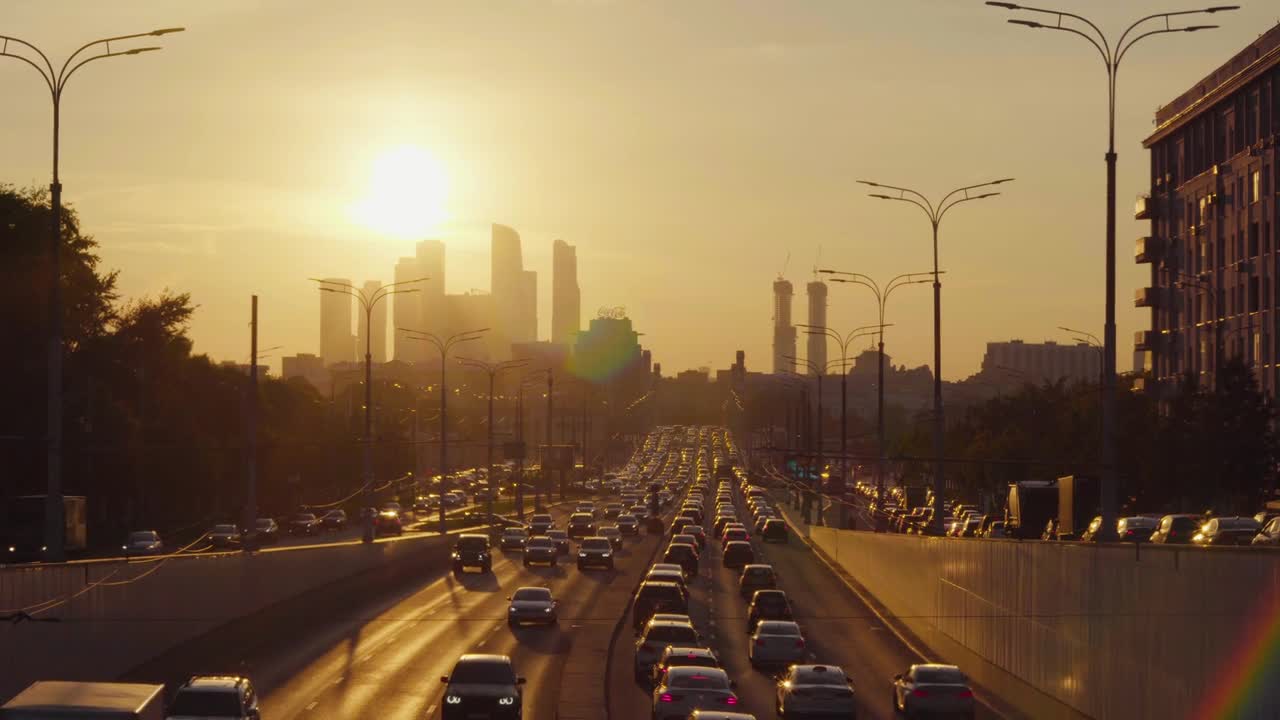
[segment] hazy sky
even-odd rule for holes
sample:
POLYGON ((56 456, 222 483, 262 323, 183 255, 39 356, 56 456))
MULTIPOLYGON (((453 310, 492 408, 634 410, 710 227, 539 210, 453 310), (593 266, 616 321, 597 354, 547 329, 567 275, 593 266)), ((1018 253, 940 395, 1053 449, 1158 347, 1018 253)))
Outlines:
MULTIPOLYGON (((189 31, 162 39, 164 52, 95 62, 74 77, 63 104, 62 183, 127 295, 189 290, 199 307, 192 326, 197 350, 221 359, 247 359, 249 295, 261 295, 261 346, 284 345, 283 354, 318 351, 318 295, 307 276, 389 280, 396 257, 412 253, 413 239, 367 226, 358 209, 390 216, 392 226, 442 210, 448 215, 431 235, 448 241, 449 290, 488 289, 488 227, 496 221, 522 233, 527 266, 539 272, 541 335, 550 329, 550 242, 559 237, 577 246, 584 324, 600 306, 624 305, 666 372, 702 365, 725 368, 742 348, 752 371, 770 369, 771 283, 781 269, 800 289, 817 263, 884 277, 931 267, 929 225, 918 209, 867 198, 858 178, 914 186, 931 195, 973 182, 1013 175, 1004 196, 958 207, 942 228, 944 376, 955 379, 976 371, 988 339, 1065 340, 1059 324, 1102 332, 1105 87, 1101 61, 1081 39, 1004 24, 1009 14, 973 0, 328 0, 4 0, 0 33, 27 39, 59 58, 90 39, 180 24, 189 31), (402 146, 438 160, 418 215, 367 203, 378 158, 402 146)), ((1132 263, 1132 240, 1150 230, 1132 218, 1132 199, 1147 187, 1148 158, 1139 141, 1152 131, 1154 110, 1202 78, 1279 19, 1274 3, 1258 1, 1216 18, 1220 31, 1150 38, 1130 55, 1121 74, 1119 117, 1119 364, 1130 368, 1133 331, 1148 326, 1148 311, 1132 308, 1133 291, 1148 279, 1148 267, 1132 263)), ((48 183, 50 104, 34 71, 0 57, 4 133, 0 133, 0 181, 26 185, 48 183)), ((901 290, 890 304, 887 349, 897 363, 924 364, 932 359, 930 292, 923 285, 901 290)), ((1060 7, 1089 15, 1113 33, 1139 15, 1197 5, 1143 0, 1057 0, 1060 7)), ((871 294, 857 286, 832 286, 829 323, 838 330, 874 322, 871 294)), ((803 323, 804 297, 798 293, 795 320, 803 323)))

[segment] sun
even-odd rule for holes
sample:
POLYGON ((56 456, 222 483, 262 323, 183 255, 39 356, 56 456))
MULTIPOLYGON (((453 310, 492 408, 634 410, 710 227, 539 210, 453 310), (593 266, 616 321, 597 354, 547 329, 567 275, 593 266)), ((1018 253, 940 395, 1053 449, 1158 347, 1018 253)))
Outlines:
POLYGON ((444 167, 434 155, 424 148, 414 145, 402 145, 385 151, 376 158, 371 169, 366 195, 352 207, 352 218, 356 223, 376 232, 400 239, 420 238, 435 230, 447 219, 448 179, 444 167))

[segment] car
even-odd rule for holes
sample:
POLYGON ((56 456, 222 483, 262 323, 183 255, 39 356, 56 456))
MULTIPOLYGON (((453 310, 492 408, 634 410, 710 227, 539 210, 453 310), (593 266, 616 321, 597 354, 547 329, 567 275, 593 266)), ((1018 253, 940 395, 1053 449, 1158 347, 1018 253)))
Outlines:
POLYGON ((656 613, 666 612, 688 614, 688 596, 683 587, 675 583, 645 580, 640 585, 632 602, 632 621, 633 629, 637 634, 656 613))
POLYGON ((402 523, 409 519, 407 513, 403 508, 400 503, 392 501, 390 502, 386 502, 381 509, 380 512, 390 512, 395 513, 402 523))
POLYGON ((536 536, 529 539, 524 546, 522 562, 524 567, 529 567, 534 564, 545 564, 552 568, 556 565, 559 554, 555 540, 545 536, 536 536))
POLYGON ((238 528, 233 524, 217 524, 212 527, 207 536, 213 548, 220 548, 224 549, 238 547, 241 543, 241 534, 238 528))
POLYGON ((720 662, 714 651, 705 647, 669 645, 664 649, 659 658, 652 667, 651 686, 656 687, 662 683, 668 670, 677 667, 694 667, 721 668, 720 662))
POLYGON ((1251 517, 1215 517, 1204 523, 1199 531, 1192 538, 1192 543, 1201 546, 1216 546, 1249 545, 1260 530, 1258 521, 1251 517))
POLYGON ((1149 516, 1131 516, 1120 518, 1117 522, 1117 532, 1119 540, 1123 542, 1145 542, 1150 540, 1150 536, 1157 529, 1160 519, 1149 516))
POLYGON ((515 627, 523 623, 554 625, 558 622, 557 611, 559 602, 554 598, 550 589, 543 587, 520 587, 508 598, 509 604, 507 617, 509 626, 515 627))
POLYGON ((259 717, 259 699, 252 682, 247 677, 230 675, 198 675, 192 677, 179 687, 168 706, 166 717, 171 719, 188 718, 255 720, 259 717))
POLYGON ((1250 542, 1255 546, 1273 546, 1280 545, 1280 517, 1270 519, 1265 525, 1264 524, 1250 542))
MULTIPOLYGON (((982 537, 990 539, 999 539, 1006 538, 1007 534, 1005 528, 1005 521, 1001 520, 997 520, 992 522, 982 537)), ((1142 538, 1149 537, 1149 533, 1142 538)))
POLYGON ((764 522, 760 535, 763 541, 767 543, 773 542, 788 543, 788 533, 785 521, 779 518, 770 518, 764 522))
POLYGON ((797 664, 789 667, 777 681, 775 695, 775 713, 778 718, 824 717, 855 718, 857 705, 852 680, 840 667, 832 665, 804 665, 797 664))
POLYGON ((757 624, 752 634, 748 647, 748 658, 752 668, 767 668, 784 667, 804 659, 806 652, 806 645, 799 627, 794 621, 784 620, 763 620, 757 624))
POLYGON ((645 580, 676 583, 687 590, 687 582, 682 570, 678 569, 674 570, 662 569, 650 569, 646 575, 645 580))
POLYGON ((126 556, 137 556, 158 555, 164 553, 164 544, 158 533, 152 529, 142 531, 134 531, 129 534, 123 547, 124 552, 126 556))
POLYGON ((760 621, 771 620, 793 620, 792 611, 785 592, 777 589, 758 590, 753 595, 748 608, 746 624, 746 633, 753 633, 760 621))
POLYGON ((1150 536, 1150 542, 1158 544, 1188 544, 1200 528, 1202 517, 1197 515, 1183 514, 1171 514, 1162 517, 1156 529, 1150 536))
POLYGON ((313 513, 303 512, 294 515, 288 522, 287 527, 290 535, 301 535, 308 536, 313 535, 321 528, 319 519, 313 513))
POLYGON ((663 620, 651 619, 645 625, 635 643, 634 662, 634 676, 637 681, 647 683, 651 678, 654 664, 660 659, 665 649, 669 646, 676 645, 684 647, 704 647, 704 642, 691 623, 686 621, 663 620))
POLYGON ((593 518, 596 513, 595 503, 591 501, 580 501, 575 508, 575 513, 584 513, 593 516, 593 518))
POLYGON ((339 531, 344 530, 348 523, 347 515, 343 509, 332 509, 325 513, 320 519, 320 525, 322 529, 339 531))
POLYGON ((617 515, 617 526, 622 535, 629 535, 634 536, 639 534, 639 522, 636 515, 629 512, 617 515))
POLYGON ((608 570, 614 570, 614 547, 608 538, 597 536, 593 536, 582 539, 577 557, 577 566, 580 571, 592 567, 603 567, 608 570))
POLYGON ((723 532, 723 530, 728 524, 738 522, 736 516, 731 514, 717 515, 714 521, 712 527, 717 537, 719 537, 723 532))
POLYGON ((624 505, 620 502, 608 502, 604 508, 604 514, 606 518, 617 518, 624 510, 624 505))
POLYGON ((472 718, 484 718, 508 720, 517 720, 522 717, 522 687, 525 683, 525 678, 517 676, 509 657, 504 655, 464 654, 456 662, 449 676, 441 676, 441 682, 446 686, 442 708, 442 720, 468 720, 472 718))
POLYGON ((663 554, 662 563, 680 564, 687 579, 691 579, 697 575, 699 563, 699 558, 695 545, 680 543, 671 543, 663 554))
POLYGON ((374 529, 375 535, 389 535, 393 534, 398 536, 403 533, 403 526, 400 514, 392 510, 383 510, 374 518, 374 529))
POLYGON ((256 518, 254 525, 254 536, 258 544, 274 544, 278 542, 279 536, 279 526, 275 520, 271 518, 256 518))
POLYGON ((528 531, 522 527, 507 527, 502 532, 499 542, 499 548, 502 550, 523 550, 529 537, 528 531))
POLYGON ((653 706, 652 717, 656 720, 685 719, 700 710, 735 709, 740 703, 735 691, 736 685, 721 668, 677 667, 669 671, 662 684, 653 689, 653 706))
POLYGON ((894 676, 893 691, 893 709, 908 720, 922 717, 949 714, 973 719, 975 711, 974 697, 967 678, 955 665, 931 664, 913 664, 905 673, 894 676))
POLYGON ((776 576, 771 565, 751 563, 743 566, 739 580, 739 593, 744 600, 750 600, 756 591, 766 589, 776 589, 776 576))
POLYGON ((722 563, 723 567, 734 569, 740 569, 754 562, 755 558, 754 550, 749 542, 743 541, 730 541, 725 544, 722 556, 722 563))
POLYGON ((415 497, 412 507, 415 512, 427 512, 434 508, 433 500, 438 503, 438 497, 434 496, 424 496, 420 495, 415 497))
POLYGON ((562 555, 568 555, 570 550, 570 539, 566 531, 553 529, 546 532, 546 536, 555 543, 557 554, 562 555))
POLYGON ((743 527, 735 527, 731 524, 726 527, 721 536, 721 544, 722 548, 726 547, 730 542, 743 541, 749 541, 750 537, 749 532, 743 527))
POLYGON ((460 535, 453 548, 452 555, 452 570, 455 575, 460 575, 470 568, 478 569, 482 573, 490 573, 492 569, 492 559, 490 553, 488 535, 470 533, 460 535))
POLYGON ((595 534, 595 523, 593 515, 587 512, 575 512, 570 516, 567 530, 569 538, 583 538, 595 534))
POLYGON ((601 527, 597 531, 597 535, 608 539, 613 546, 615 550, 620 550, 623 545, 623 538, 622 533, 617 525, 606 525, 601 527))
POLYGON ((550 514, 542 513, 531 515, 529 523, 529 531, 531 535, 544 535, 555 526, 553 518, 550 514))

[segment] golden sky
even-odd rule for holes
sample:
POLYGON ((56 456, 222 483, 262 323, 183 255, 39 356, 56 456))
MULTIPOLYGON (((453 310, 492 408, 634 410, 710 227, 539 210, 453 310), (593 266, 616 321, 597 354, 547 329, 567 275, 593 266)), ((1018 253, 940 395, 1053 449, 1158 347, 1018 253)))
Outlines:
MULTIPOLYGON (((1013 175, 1004 196, 958 207, 942 226, 944 377, 955 380, 976 371, 988 340, 1066 341, 1059 324, 1102 333, 1105 83, 1100 59, 1081 39, 1006 25, 1007 13, 970 0, 210 0, 6 0, 0 11, 0 33, 27 39, 58 59, 88 39, 178 25, 188 32, 160 39, 165 51, 87 65, 71 82, 63 103, 62 183, 128 296, 183 289, 199 306, 192 328, 197 350, 225 360, 247 358, 249 295, 261 296, 261 346, 284 345, 283 354, 318 351, 318 298, 308 276, 389 280, 396 257, 413 253, 414 214, 368 224, 400 203, 370 200, 398 159, 426 157, 436 169, 416 178, 439 197, 421 204, 448 245, 449 291, 488 289, 488 227, 498 221, 522 233, 527 267, 539 271, 540 335, 550 330, 550 242, 559 237, 577 246, 584 324, 598 306, 624 305, 666 373, 701 365, 724 367, 744 348, 749 370, 770 369, 771 283, 791 253, 785 275, 801 288, 817 263, 885 278, 931 267, 929 224, 913 206, 867 199, 859 177, 916 187, 933 196, 972 182, 1013 175)), ((1150 38, 1133 51, 1121 72, 1119 115, 1119 368, 1130 368, 1133 331, 1147 327, 1149 311, 1132 308, 1133 289, 1146 283, 1148 267, 1132 264, 1132 241, 1150 226, 1132 219, 1132 199, 1147 187, 1148 159, 1139 142, 1151 131, 1154 110, 1199 80, 1277 20, 1273 4, 1253 1, 1241 11, 1214 16, 1220 31, 1150 38)), ((37 76, 20 63, 0 57, 5 132, 0 133, 0 181, 25 185, 49 182, 50 106, 37 76)), ((896 363, 925 364, 932 358, 931 293, 924 285, 901 290, 890 303, 886 347, 896 363)), ((1196 5, 1142 0, 1056 0, 1118 33, 1132 17, 1196 5)), ((871 294, 855 286, 832 286, 829 324, 838 331, 874 322, 871 294)), ((796 322, 803 322, 803 295, 797 295, 796 322)))

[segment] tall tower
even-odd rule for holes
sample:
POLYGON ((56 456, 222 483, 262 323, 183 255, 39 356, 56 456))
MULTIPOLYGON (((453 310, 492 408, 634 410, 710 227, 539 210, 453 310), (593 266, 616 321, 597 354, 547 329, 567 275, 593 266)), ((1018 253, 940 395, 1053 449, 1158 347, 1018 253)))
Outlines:
POLYGON ((822 329, 823 332, 812 332, 807 335, 807 352, 806 357, 808 362, 824 374, 827 363, 828 336, 824 333, 827 326, 827 296, 828 288, 826 284, 818 279, 807 283, 808 309, 808 325, 815 329, 822 329))
POLYGON ((439 240, 425 240, 418 243, 416 249, 419 276, 427 279, 418 285, 419 292, 411 295, 419 305, 420 323, 416 328, 439 335, 447 325, 445 295, 446 266, 445 261, 445 244, 439 240))
POLYGON ((511 337, 513 342, 529 343, 537 341, 537 272, 530 270, 522 270, 519 275, 520 281, 520 289, 516 330, 511 337))
POLYGON ((792 323, 792 307, 793 285, 788 281, 780 277, 773 283, 774 304, 773 323, 773 373, 781 373, 794 371, 794 361, 785 358, 794 357, 796 353, 796 329, 792 323))
MULTIPOLYGON (((355 344, 352 332, 352 306, 354 298, 342 292, 322 292, 320 294, 320 353, 323 364, 329 366, 337 363, 352 362, 355 358, 355 344)), ((322 281, 322 285, 328 287, 351 286, 351 280, 330 278, 322 281)))
POLYGON ((510 344, 522 337, 521 326, 523 315, 521 304, 526 298, 527 288, 523 273, 520 235, 512 228, 494 223, 491 230, 491 293, 494 311, 493 346, 500 349, 498 360, 504 358, 510 353, 510 344))
MULTIPOLYGON (((422 360, 425 356, 425 342, 407 339, 408 333, 400 328, 422 329, 422 304, 417 293, 402 293, 391 296, 394 328, 393 343, 394 359, 401 362, 414 362, 422 360)), ((405 257, 399 259, 395 267, 394 281, 398 283, 411 281, 423 276, 417 257, 405 257)))
MULTIPOLYGON (((368 340, 373 363, 386 363, 386 341, 387 309, 385 301, 379 301, 374 307, 372 314, 372 329, 367 327, 367 318, 363 308, 357 308, 357 344, 355 349, 356 359, 362 361, 367 347, 366 340, 368 340)), ((363 296, 368 300, 372 300, 382 287, 381 281, 366 281, 362 288, 363 296)))
POLYGON ((580 329, 581 305, 580 289, 577 278, 576 248, 559 239, 553 245, 552 298, 552 326, 551 341, 560 344, 571 345, 580 329))

